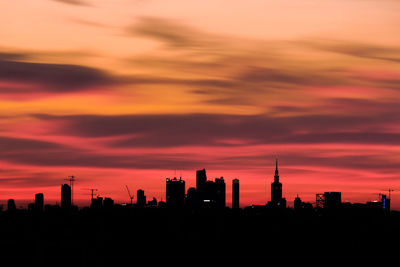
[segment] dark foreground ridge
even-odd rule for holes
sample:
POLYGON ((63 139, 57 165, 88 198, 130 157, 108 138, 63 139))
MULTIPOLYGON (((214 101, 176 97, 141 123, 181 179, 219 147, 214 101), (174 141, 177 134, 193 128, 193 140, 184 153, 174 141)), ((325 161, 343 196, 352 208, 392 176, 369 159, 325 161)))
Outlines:
POLYGON ((96 189, 92 189, 92 202, 90 207, 79 208, 73 205, 73 187, 74 177, 69 177, 70 185, 64 184, 61 188, 61 205, 44 205, 44 196, 41 192, 35 195, 35 203, 30 204, 26 210, 17 210, 14 201, 10 198, 7 211, 0 211, 0 259, 5 262, 12 261, 11 266, 133 266, 141 264, 152 265, 158 264, 169 265, 219 265, 223 266, 245 262, 247 266, 289 261, 319 262, 321 257, 325 262, 347 257, 368 259, 372 257, 383 258, 398 250, 400 237, 400 212, 390 211, 390 196, 382 195, 379 201, 362 204, 342 203, 340 192, 328 192, 316 194, 316 204, 304 203, 298 196, 294 202, 294 208, 288 208, 282 194, 282 184, 279 179, 278 162, 271 187, 271 200, 265 205, 251 206, 240 209, 239 196, 239 179, 232 180, 232 209, 225 206, 225 183, 222 177, 208 182, 205 169, 196 172, 196 188, 190 188, 185 192, 185 182, 181 179, 166 179, 166 202, 159 202, 155 199, 147 201, 143 190, 138 190, 135 204, 131 193, 126 185, 131 202, 123 205, 115 204, 111 198, 93 197, 96 189))

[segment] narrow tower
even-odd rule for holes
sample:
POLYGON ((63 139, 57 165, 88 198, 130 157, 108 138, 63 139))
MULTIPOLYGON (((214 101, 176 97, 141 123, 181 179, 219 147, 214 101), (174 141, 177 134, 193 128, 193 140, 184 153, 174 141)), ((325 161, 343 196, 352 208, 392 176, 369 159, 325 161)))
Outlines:
POLYGON ((232 209, 239 209, 239 180, 237 179, 233 179, 232 184, 232 209))
POLYGON ((276 159, 276 160, 276 168, 274 177, 274 181, 275 182, 271 183, 271 203, 276 206, 279 206, 282 200, 282 185, 279 181, 278 161, 278 159, 276 159))
POLYGON ((197 170, 196 173, 196 196, 199 202, 199 203, 203 203, 205 199, 205 189, 207 181, 207 179, 206 170, 204 169, 200 170, 197 170))

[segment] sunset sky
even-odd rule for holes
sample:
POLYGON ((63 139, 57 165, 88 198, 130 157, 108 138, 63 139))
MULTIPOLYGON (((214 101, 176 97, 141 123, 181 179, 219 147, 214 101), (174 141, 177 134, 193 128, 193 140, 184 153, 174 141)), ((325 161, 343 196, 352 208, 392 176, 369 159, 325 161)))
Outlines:
POLYGON ((165 177, 182 176, 188 187, 195 185, 195 170, 206 168, 209 180, 223 175, 227 184, 227 203, 231 203, 231 183, 234 178, 240 179, 241 205, 264 204, 270 200, 270 184, 274 179, 275 157, 279 158, 283 194, 291 207, 297 194, 305 201, 315 202, 315 193, 342 191, 342 201, 364 202, 378 199, 378 195, 392 188, 392 208, 400 210, 400 0, 200 0, 3 0, 0 13, 0 200, 14 198, 18 206, 34 198, 35 193, 44 192, 46 204, 59 202, 60 186, 70 174, 76 176, 74 199, 83 203, 89 200, 89 188, 97 188, 100 196, 113 198, 119 203, 130 202, 125 185, 135 192, 141 187, 149 199, 165 200, 165 177))

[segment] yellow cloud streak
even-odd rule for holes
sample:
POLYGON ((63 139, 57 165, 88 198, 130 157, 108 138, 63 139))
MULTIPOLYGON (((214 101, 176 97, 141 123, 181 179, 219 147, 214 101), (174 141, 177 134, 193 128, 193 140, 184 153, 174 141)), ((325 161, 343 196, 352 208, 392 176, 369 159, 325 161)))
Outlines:
POLYGON ((51 98, 23 101, 0 101, 0 113, 4 116, 15 116, 31 114, 73 115, 80 114, 116 115, 133 114, 176 114, 199 113, 236 114, 255 114, 260 113, 263 109, 256 107, 252 107, 241 105, 227 105, 194 103, 191 100, 186 103, 183 101, 167 101, 163 104, 158 101, 144 101, 136 100, 132 97, 128 97, 123 101, 110 101, 109 97, 105 96, 81 95, 72 95, 70 96, 61 96, 57 98, 51 98))

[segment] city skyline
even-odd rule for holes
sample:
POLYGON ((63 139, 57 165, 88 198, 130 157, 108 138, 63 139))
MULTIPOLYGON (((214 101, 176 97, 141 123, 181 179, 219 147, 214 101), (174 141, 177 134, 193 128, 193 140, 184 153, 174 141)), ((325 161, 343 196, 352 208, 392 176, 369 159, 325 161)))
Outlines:
MULTIPOLYGON (((262 206, 276 208, 302 208, 302 202, 306 205, 310 205, 315 208, 325 207, 325 205, 338 207, 342 204, 357 204, 380 203, 383 207, 387 206, 388 210, 391 210, 390 202, 392 201, 391 195, 394 190, 389 188, 387 194, 380 192, 377 199, 365 201, 364 203, 353 203, 347 200, 343 202, 341 196, 341 192, 331 192, 327 191, 315 193, 314 201, 306 201, 300 198, 298 192, 295 198, 291 201, 292 205, 289 205, 283 192, 283 185, 280 181, 278 162, 278 158, 275 159, 275 170, 270 189, 269 199, 265 203, 249 203, 241 204, 239 200, 241 198, 239 186, 240 180, 236 178, 232 178, 231 194, 227 193, 226 184, 223 176, 215 178, 215 182, 207 176, 206 169, 196 170, 196 181, 194 187, 186 187, 186 181, 181 177, 166 178, 166 187, 164 193, 165 198, 157 199, 153 196, 152 200, 146 196, 146 191, 139 187, 136 192, 136 196, 130 192, 129 187, 125 185, 130 201, 120 202, 114 204, 132 205, 134 199, 136 199, 134 206, 139 207, 164 205, 169 208, 180 209, 184 208, 195 209, 202 207, 211 207, 222 208, 229 207, 233 209, 242 208, 253 206, 262 206), (227 195, 232 201, 227 200, 227 195)), ((35 210, 39 204, 41 211, 45 205, 56 205, 64 209, 69 209, 74 206, 81 208, 86 207, 99 208, 103 207, 103 203, 112 202, 112 204, 104 204, 104 206, 113 206, 115 201, 111 196, 98 194, 98 189, 91 188, 86 190, 91 190, 89 204, 81 204, 84 202, 73 203, 74 196, 73 183, 76 181, 75 176, 68 176, 69 184, 62 184, 61 187, 60 201, 54 201, 44 202, 44 193, 36 193, 34 200, 35 210)), ((8 198, 7 204, 10 210, 10 202, 14 210, 17 206, 13 198, 8 198)), ((19 205, 18 207, 24 209, 34 204, 30 201, 24 206, 19 205)))
POLYGON ((131 266, 143 261, 150 265, 162 260, 173 264, 228 265, 242 261, 250 266, 275 259, 284 263, 287 258, 315 262, 319 259, 364 259, 391 255, 399 249, 400 227, 400 0, 57 0, 2 0, 0 11, 0 158, 0 253, 2 262, 17 266, 131 266))
POLYGON ((121 203, 129 200, 125 184, 135 193, 141 187, 146 193, 148 200, 164 198, 164 177, 183 176, 187 188, 195 186, 195 171, 206 168, 209 178, 226 177, 227 205, 231 202, 231 178, 240 179, 240 205, 263 204, 269 200, 271 164, 278 156, 283 168, 279 172, 287 204, 291 206, 298 193, 303 201, 314 202, 315 193, 342 192, 342 201, 361 202, 379 199, 379 193, 387 194, 389 188, 394 189, 392 208, 400 210, 400 126, 400 67, 399 1, 387 0, 350 1, 284 0, 213 1, 155 0, 115 0, 111 1, 89 0, 5 0, 0 12, 0 84, 0 197, 4 206, 10 196, 17 204, 32 200, 36 193, 44 192, 46 201, 59 201, 59 186, 71 175, 76 177, 73 202, 87 203, 91 187, 121 203))

